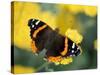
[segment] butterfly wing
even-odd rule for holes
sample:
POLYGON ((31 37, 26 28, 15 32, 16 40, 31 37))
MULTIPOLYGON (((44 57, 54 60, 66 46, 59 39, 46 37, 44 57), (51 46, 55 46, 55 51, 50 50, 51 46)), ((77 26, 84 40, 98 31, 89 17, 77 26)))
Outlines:
POLYGON ((45 23, 42 21, 35 19, 30 19, 28 23, 28 25, 30 28, 30 35, 32 39, 33 43, 32 46, 34 54, 35 53, 37 53, 41 51, 45 48, 47 50, 46 52, 46 56, 47 58, 51 56, 56 57, 60 56, 65 57, 76 56, 80 54, 81 52, 80 47, 79 49, 78 45, 76 45, 73 41, 68 38, 63 36, 63 35, 60 34, 56 31, 51 28, 45 23), (65 42, 65 40, 66 39, 69 41, 65 42), (63 54, 62 56, 62 52, 64 52, 63 54), (65 45, 67 44, 68 46, 65 45))

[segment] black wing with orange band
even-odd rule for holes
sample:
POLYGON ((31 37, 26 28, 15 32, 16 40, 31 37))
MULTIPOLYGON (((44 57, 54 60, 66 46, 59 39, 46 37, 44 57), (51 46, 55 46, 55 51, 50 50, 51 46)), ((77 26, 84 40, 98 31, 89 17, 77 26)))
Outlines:
POLYGON ((47 59, 49 57, 56 57, 63 56, 61 57, 75 56, 79 55, 81 52, 81 51, 77 44, 76 45, 73 41, 66 37, 60 34, 56 31, 51 28, 44 22, 37 19, 31 19, 28 21, 28 25, 30 28, 30 34, 32 41, 32 49, 34 53, 38 53, 44 49, 48 50, 46 51, 46 55, 47 59))

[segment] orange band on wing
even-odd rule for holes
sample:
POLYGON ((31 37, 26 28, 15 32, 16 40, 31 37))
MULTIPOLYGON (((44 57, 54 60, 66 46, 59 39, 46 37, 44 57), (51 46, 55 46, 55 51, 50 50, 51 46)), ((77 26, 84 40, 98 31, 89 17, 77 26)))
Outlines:
POLYGON ((38 33, 39 32, 45 28, 47 27, 47 25, 43 25, 43 26, 38 28, 33 34, 33 36, 35 39, 38 33))
POLYGON ((65 38, 65 47, 63 51, 61 53, 62 56, 66 55, 66 54, 68 50, 68 40, 69 39, 65 38))
POLYGON ((35 45, 35 41, 32 41, 31 44, 32 49, 33 53, 36 53, 37 51, 37 47, 35 45))

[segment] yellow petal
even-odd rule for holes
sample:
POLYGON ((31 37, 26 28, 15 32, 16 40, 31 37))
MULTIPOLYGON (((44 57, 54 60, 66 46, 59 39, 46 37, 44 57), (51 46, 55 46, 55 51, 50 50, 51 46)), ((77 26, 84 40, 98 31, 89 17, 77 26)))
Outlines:
MULTIPOLYGON (((36 16, 41 15, 39 5, 34 3, 24 2, 14 2, 14 13, 13 11, 14 15, 14 35, 12 33, 12 36, 14 36, 14 46, 15 45, 18 47, 23 48, 27 48, 25 49, 30 50, 31 46, 31 45, 30 30, 27 24, 28 24, 28 20, 31 18, 38 17, 36 16), (31 10, 30 8, 31 6, 31 10)), ((12 25, 13 27, 13 24, 12 25)))
POLYGON ((70 12, 76 14, 80 12, 83 12, 83 6, 81 5, 69 5, 68 7, 70 12))
POLYGON ((95 6, 84 6, 83 11, 84 9, 85 14, 92 17, 97 15, 97 7, 95 6))
POLYGON ((71 63, 72 61, 72 57, 67 57, 69 58, 65 58, 59 63, 65 65, 71 63))
POLYGON ((82 42, 83 38, 81 34, 79 34, 77 30, 73 29, 68 29, 65 34, 66 36, 76 43, 77 43, 77 44, 82 42))
POLYGON ((41 13, 41 18, 40 19, 44 22, 48 24, 52 29, 55 29, 56 27, 56 16, 54 16, 51 12, 47 11, 41 13))
POLYGON ((55 62, 54 61, 55 65, 59 65, 61 63, 59 62, 55 62))

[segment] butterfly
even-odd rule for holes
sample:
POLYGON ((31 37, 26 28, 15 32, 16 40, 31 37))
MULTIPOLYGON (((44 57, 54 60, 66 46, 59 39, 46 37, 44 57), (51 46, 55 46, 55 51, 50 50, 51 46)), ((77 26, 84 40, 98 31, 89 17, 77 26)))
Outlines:
POLYGON ((45 58, 50 61, 52 61, 52 59, 57 61, 58 60, 64 57, 72 57, 77 56, 81 54, 81 51, 80 46, 79 46, 69 38, 65 36, 60 34, 57 29, 55 30, 52 29, 49 25, 42 21, 37 19, 29 19, 28 21, 28 25, 30 29, 30 36, 32 40, 31 45, 33 53, 37 53, 38 54, 44 49, 46 49, 45 58))

